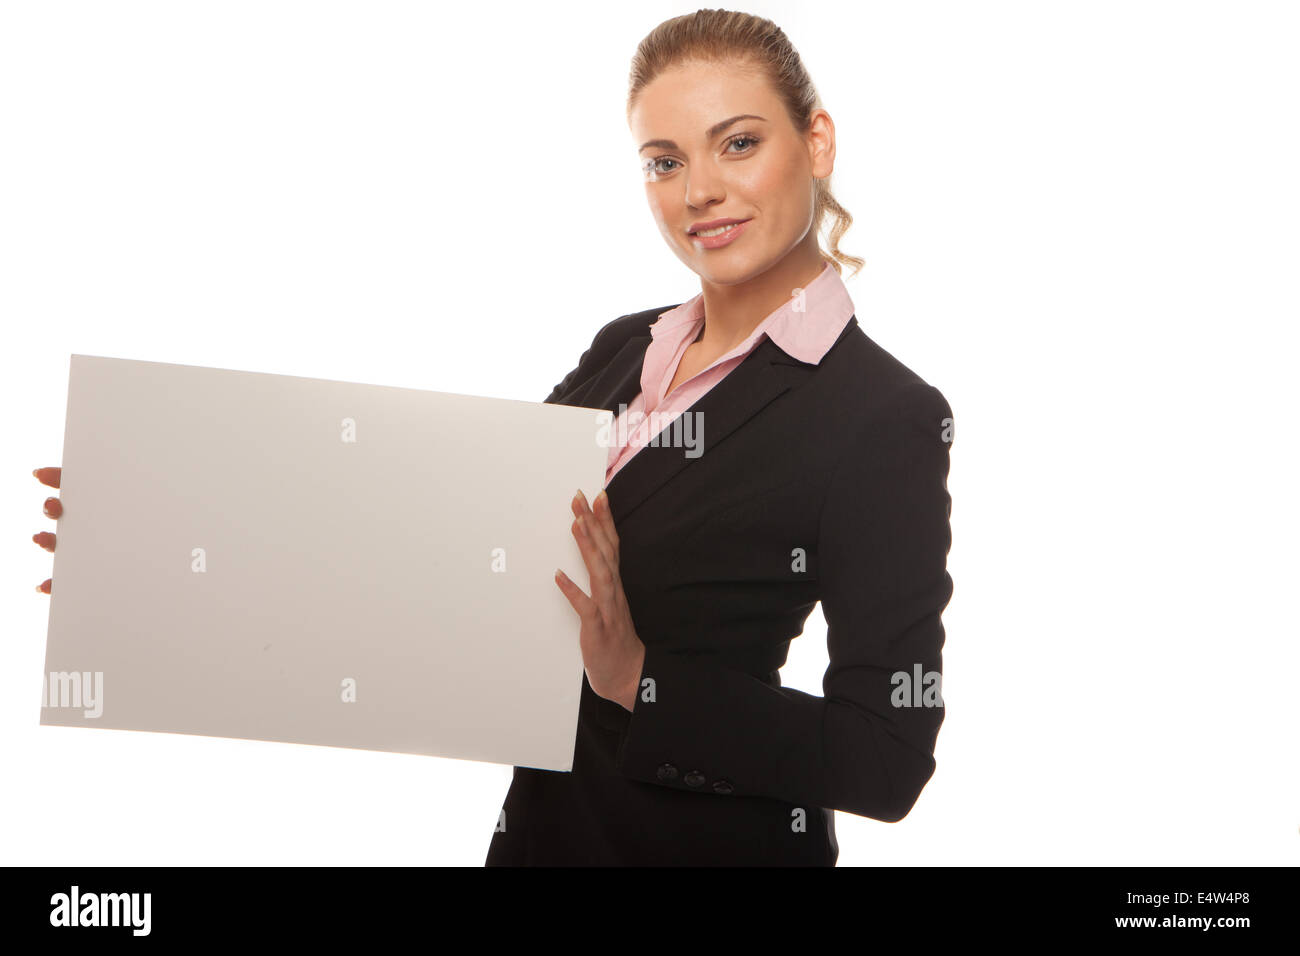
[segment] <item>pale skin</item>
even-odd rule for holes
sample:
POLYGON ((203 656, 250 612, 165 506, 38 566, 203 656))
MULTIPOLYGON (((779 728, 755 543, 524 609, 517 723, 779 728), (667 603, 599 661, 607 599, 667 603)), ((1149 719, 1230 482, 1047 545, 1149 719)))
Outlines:
MULTIPOLYGON (((818 276, 824 265, 814 224, 814 181, 831 175, 835 154, 835 129, 828 112, 814 109, 808 131, 796 130, 776 90, 761 75, 735 64, 684 64, 664 72, 642 90, 628 117, 640 162, 651 164, 644 183, 650 211, 671 251, 701 279, 705 318, 699 339, 688 346, 670 384, 669 394, 746 339, 760 321, 818 276), (748 220, 743 234, 721 248, 706 249, 688 231, 693 223, 729 218, 748 220)), ((557 569, 554 581, 580 618, 580 646, 588 682, 597 695, 633 711, 645 656, 645 646, 636 632, 619 574, 619 539, 604 491, 590 505, 580 490, 569 503, 575 518, 571 526, 591 581, 590 595, 557 569)), ((33 472, 44 485, 60 488, 61 468, 48 466, 33 472)), ((56 534, 42 531, 32 539, 48 551, 55 550, 56 534)), ((45 501, 45 516, 57 520, 63 511, 58 497, 45 501)), ((36 590, 49 594, 53 582, 47 578, 36 590)))

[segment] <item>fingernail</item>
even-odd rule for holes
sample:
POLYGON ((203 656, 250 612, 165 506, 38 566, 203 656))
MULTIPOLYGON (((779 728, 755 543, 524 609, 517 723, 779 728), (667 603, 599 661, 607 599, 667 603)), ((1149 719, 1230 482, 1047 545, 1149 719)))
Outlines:
POLYGON ((39 469, 33 469, 32 473, 34 477, 40 478, 39 477, 39 469))

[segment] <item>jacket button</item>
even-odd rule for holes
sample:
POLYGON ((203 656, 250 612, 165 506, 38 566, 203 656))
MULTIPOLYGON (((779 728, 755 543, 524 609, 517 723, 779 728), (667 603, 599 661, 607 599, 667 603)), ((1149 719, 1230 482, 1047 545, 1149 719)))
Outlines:
POLYGON ((726 795, 732 793, 734 789, 732 785, 727 780, 719 780, 712 783, 712 788, 715 793, 726 795))
POLYGON ((657 776, 660 781, 668 781, 675 780, 678 775, 678 769, 673 765, 665 763, 657 769, 657 776))
POLYGON ((705 776, 698 770, 688 772, 684 778, 684 782, 691 787, 700 787, 705 781, 705 776))

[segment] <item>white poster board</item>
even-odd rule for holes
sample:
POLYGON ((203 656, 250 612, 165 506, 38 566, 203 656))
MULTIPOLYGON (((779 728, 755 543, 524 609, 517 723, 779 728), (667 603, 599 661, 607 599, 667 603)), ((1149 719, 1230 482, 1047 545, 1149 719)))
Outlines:
POLYGON ((61 489, 41 711, 41 724, 196 734, 443 756, 563 771, 572 769, 582 673, 578 617, 553 581, 557 566, 590 594, 588 575, 572 534, 570 500, 580 487, 590 502, 604 485, 606 450, 600 433, 613 416, 601 410, 173 364, 72 355, 61 489))

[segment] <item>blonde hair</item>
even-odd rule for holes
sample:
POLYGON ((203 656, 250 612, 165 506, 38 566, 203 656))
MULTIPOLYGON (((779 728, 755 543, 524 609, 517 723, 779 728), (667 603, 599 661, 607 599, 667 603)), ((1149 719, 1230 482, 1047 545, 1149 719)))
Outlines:
MULTIPOLYGON (((629 117, 641 91, 665 70, 686 62, 727 63, 757 68, 780 95, 795 128, 805 134, 810 128, 812 110, 821 107, 820 99, 797 51, 779 26, 766 18, 735 11, 705 9, 670 19, 653 29, 639 44, 631 62, 627 108, 629 117)), ((837 244, 852 223, 852 216, 832 195, 829 176, 815 181, 814 229, 821 234, 828 215, 833 218, 828 237, 829 251, 820 250, 823 257, 842 275, 842 265, 851 265, 855 274, 865 264, 863 259, 842 253, 837 244)))

